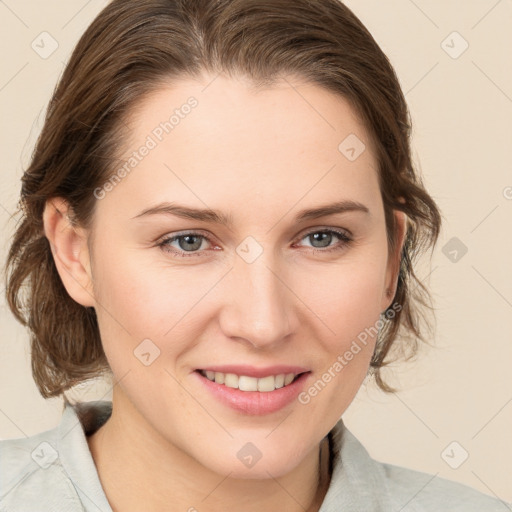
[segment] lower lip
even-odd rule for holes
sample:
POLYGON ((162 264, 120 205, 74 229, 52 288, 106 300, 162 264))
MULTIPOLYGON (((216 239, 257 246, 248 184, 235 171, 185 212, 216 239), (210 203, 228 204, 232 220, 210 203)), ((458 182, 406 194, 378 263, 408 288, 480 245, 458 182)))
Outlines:
POLYGON ((243 391, 213 382, 205 377, 198 371, 192 372, 208 390, 221 402, 236 410, 249 415, 261 415, 273 413, 283 408, 293 402, 304 387, 304 383, 311 372, 302 373, 295 381, 288 385, 270 392, 248 391, 243 391))

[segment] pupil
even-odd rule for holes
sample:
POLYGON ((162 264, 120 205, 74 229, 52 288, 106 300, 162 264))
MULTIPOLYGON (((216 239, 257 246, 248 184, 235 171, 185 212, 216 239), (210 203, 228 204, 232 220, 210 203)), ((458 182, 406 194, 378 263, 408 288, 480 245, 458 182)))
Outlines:
POLYGON ((201 244, 200 237, 193 235, 186 235, 180 238, 180 247, 185 250, 195 249, 199 248, 201 244), (185 247, 182 246, 181 240, 185 240, 185 247), (195 245, 193 241, 195 238, 196 240, 195 245), (192 240, 192 242, 189 241, 192 240), (199 240, 199 242, 196 241, 199 240))
POLYGON ((318 247, 325 247, 330 245, 330 243, 332 236, 330 233, 323 232, 321 233, 316 233, 312 235, 315 240, 315 241, 319 241, 323 244, 318 247))

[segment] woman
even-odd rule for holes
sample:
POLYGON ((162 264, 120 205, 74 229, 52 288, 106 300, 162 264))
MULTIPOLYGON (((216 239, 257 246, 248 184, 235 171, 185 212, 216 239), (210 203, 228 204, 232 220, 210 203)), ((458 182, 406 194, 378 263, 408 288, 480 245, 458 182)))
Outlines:
POLYGON ((115 381, 112 402, 66 403, 61 425, 50 431, 2 444, 1 510, 199 510, 333 511, 338 510, 502 510, 503 503, 459 484, 373 460, 340 419, 371 369, 383 391, 393 391, 379 373, 396 346, 399 327, 405 332, 400 341, 411 353, 421 338, 415 307, 429 296, 414 274, 413 257, 434 246, 442 223, 438 209, 411 164, 408 111, 394 71, 369 33, 348 9, 336 0, 138 0, 114 0, 94 21, 79 42, 55 92, 32 161, 22 180, 23 221, 17 230, 8 256, 7 293, 11 310, 31 331, 33 375, 43 397, 57 397, 79 382, 106 373, 115 381), (21 288, 28 282, 27 310, 22 307, 21 288))

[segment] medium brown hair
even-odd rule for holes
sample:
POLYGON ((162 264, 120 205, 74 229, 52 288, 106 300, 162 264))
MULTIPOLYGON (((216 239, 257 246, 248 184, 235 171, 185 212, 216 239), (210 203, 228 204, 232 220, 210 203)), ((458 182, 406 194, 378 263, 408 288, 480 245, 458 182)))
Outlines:
POLYGON ((30 163, 23 176, 17 213, 22 215, 11 244, 5 269, 7 302, 16 318, 30 329, 32 374, 43 398, 58 396, 79 382, 110 371, 103 349, 94 308, 82 306, 70 298, 57 272, 48 240, 44 234, 42 215, 47 199, 62 196, 70 205, 74 222, 87 229, 91 224, 97 200, 93 192, 112 174, 126 129, 124 122, 138 100, 174 78, 199 78, 203 72, 248 77, 255 86, 271 86, 278 78, 295 75, 346 98, 362 119, 376 152, 390 254, 396 246, 396 228, 393 209, 405 212, 408 222, 393 307, 388 308, 369 368, 374 370, 377 384, 386 392, 396 391, 382 379, 380 369, 390 362, 386 357, 399 337, 402 353, 416 354, 418 340, 426 341, 420 322, 419 305, 431 308, 428 290, 415 275, 412 261, 437 242, 442 217, 412 163, 410 148, 411 123, 406 103, 393 67, 366 28, 347 7, 337 0, 114 0, 98 15, 80 39, 51 98, 44 125, 30 163))

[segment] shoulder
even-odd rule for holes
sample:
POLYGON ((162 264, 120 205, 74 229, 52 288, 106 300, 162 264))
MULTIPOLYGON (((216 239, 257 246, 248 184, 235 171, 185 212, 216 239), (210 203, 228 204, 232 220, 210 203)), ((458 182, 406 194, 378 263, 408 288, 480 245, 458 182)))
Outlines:
POLYGON ((495 497, 480 492, 466 485, 440 477, 435 474, 430 474, 395 465, 375 461, 382 475, 386 487, 393 502, 400 506, 404 512, 415 512, 447 510, 454 512, 502 512, 510 509, 508 504, 495 497))
POLYGON ((59 456, 57 437, 55 429, 25 438, 0 440, 0 512, 14 511, 19 512, 39 510, 50 510, 83 511, 83 507, 72 483, 62 465, 59 456))
POLYGON ((379 461, 373 458, 361 443, 340 420, 332 431, 332 449, 334 465, 330 486, 321 512, 333 512, 340 509, 355 510, 371 510, 381 512, 437 512, 441 511, 460 512, 504 512, 512 509, 512 505, 505 502, 497 497, 482 493, 466 485, 443 478, 436 474, 431 474, 379 461))
POLYGON ((64 510, 72 512, 84 511, 74 487, 61 462, 59 454, 59 434, 58 427, 26 438, 9 439, 0 441, 0 512, 19 512, 39 510, 64 510))

